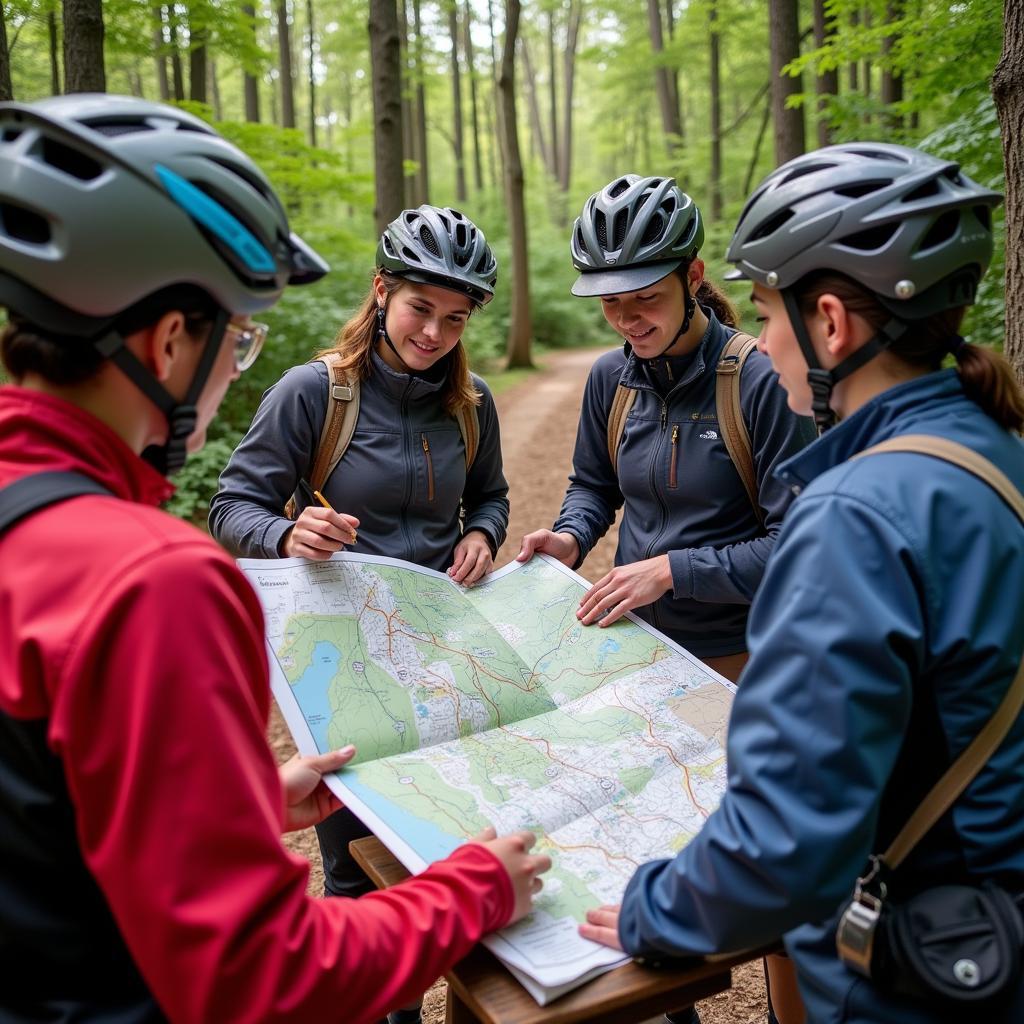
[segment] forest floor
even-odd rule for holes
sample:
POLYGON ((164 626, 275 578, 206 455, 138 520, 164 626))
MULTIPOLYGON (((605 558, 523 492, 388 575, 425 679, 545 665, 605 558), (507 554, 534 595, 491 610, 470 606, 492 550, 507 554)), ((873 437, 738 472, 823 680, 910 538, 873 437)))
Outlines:
MULTIPOLYGON (((522 534, 551 525, 559 511, 570 469, 582 393, 589 367, 600 352, 593 350, 574 350, 549 354, 539 359, 540 371, 495 396, 501 426, 505 473, 510 485, 511 515, 507 539, 494 563, 500 567, 516 556, 522 534)), ((762 1024, 766 1017, 761 963, 744 965, 733 972, 733 988, 698 1004, 703 1024, 762 1024)), ((310 893, 322 894, 322 867, 313 829, 285 836, 288 847, 311 861, 310 893)), ((580 571, 583 576, 594 582, 611 568, 617 541, 614 526, 589 556, 580 571)), ((424 1024, 443 1024, 445 983, 442 979, 426 995, 423 1014, 424 1024)), ((270 740, 280 761, 295 751, 283 722, 275 707, 270 725, 270 740)))

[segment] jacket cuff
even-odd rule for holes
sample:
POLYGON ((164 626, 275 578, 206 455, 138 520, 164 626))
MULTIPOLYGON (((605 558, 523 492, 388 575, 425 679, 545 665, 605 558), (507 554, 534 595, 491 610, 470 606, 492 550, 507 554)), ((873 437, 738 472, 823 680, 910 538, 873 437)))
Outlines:
POLYGON ((460 872, 491 884, 496 884, 497 898, 493 903, 484 907, 487 919, 484 926, 484 934, 504 927, 510 922, 515 906, 515 895, 512 882, 507 870, 499 858, 489 849, 480 843, 471 841, 459 847, 446 858, 446 862, 457 863, 460 872))
POLYGON ((694 576, 691 558, 691 550, 686 548, 669 551, 668 556, 672 578, 673 598, 677 600, 694 598, 694 576))
POLYGON ((262 557, 271 558, 287 557, 280 551, 280 546, 289 530, 294 526, 294 521, 284 518, 274 518, 264 532, 262 544, 262 557))

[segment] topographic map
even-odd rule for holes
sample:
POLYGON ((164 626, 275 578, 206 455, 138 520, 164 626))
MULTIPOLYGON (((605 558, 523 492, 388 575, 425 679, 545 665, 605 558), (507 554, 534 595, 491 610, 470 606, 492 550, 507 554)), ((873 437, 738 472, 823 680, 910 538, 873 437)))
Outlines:
POLYGON ((340 553, 324 564, 297 559, 240 562, 265 607, 274 693, 300 750, 325 752, 351 742, 357 745, 357 759, 331 782, 336 791, 411 871, 420 870, 490 824, 500 833, 531 828, 554 863, 531 916, 486 941, 542 1004, 623 959, 622 955, 579 938, 576 928, 588 907, 619 902, 634 869, 650 859, 672 856, 698 832, 725 788, 724 734, 734 687, 632 615, 606 628, 580 626, 574 613, 589 583, 546 556, 504 567, 467 591, 444 575, 396 560, 340 553))

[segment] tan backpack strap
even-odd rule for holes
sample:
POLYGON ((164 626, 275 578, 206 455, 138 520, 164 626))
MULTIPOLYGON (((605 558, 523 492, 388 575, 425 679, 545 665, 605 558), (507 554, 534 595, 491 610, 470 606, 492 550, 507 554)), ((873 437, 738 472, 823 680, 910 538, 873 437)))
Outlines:
POLYGON ((608 418, 607 431, 607 441, 609 458, 612 466, 613 472, 617 474, 617 468, 618 450, 622 439, 626 420, 635 400, 637 391, 618 383, 613 399, 608 418))
POLYGON ((329 394, 327 411, 309 481, 312 490, 321 490, 347 449, 353 435, 358 417, 360 392, 358 378, 350 382, 345 372, 340 366, 340 354, 328 353, 319 360, 327 366, 329 377, 329 394))
POLYGON ((464 444, 466 469, 468 473, 472 466, 479 448, 479 441, 480 433, 478 412, 476 406, 471 406, 467 408, 460 408, 455 415, 464 444))
MULTIPOLYGON (((1024 706, 1024 656, 1021 665, 999 706, 984 727, 925 797, 881 858, 890 869, 896 869, 922 838, 948 810, 979 772, 1002 742, 1024 706)), ((854 458, 885 452, 912 452, 932 456, 954 464, 973 474, 993 488, 1024 523, 1024 496, 1004 474, 988 460, 963 445, 933 435, 903 435, 878 444, 858 454, 854 458)))
POLYGON ((716 368, 716 411, 724 442, 731 459, 739 475, 760 524, 764 526, 763 511, 760 505, 756 474, 750 438, 742 415, 740 380, 743 365, 758 343, 756 338, 741 332, 736 332, 725 346, 716 368))

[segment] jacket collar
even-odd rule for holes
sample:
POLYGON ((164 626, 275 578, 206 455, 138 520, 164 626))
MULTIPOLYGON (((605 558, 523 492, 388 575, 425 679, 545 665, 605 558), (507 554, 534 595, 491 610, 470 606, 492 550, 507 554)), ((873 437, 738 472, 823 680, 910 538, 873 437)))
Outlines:
POLYGON ((967 401, 958 375, 954 369, 948 369, 929 374, 895 386, 879 394, 797 454, 779 465, 775 475, 788 486, 802 488, 828 470, 848 460, 861 451, 891 437, 911 432, 915 429, 914 424, 924 419, 933 423, 935 410, 958 400, 967 401))
POLYGON ((435 382, 423 376, 396 371, 385 362, 373 348, 370 353, 374 371, 373 378, 385 391, 390 396, 396 400, 416 400, 437 394, 442 390, 447 378, 447 373, 442 374, 435 382))
POLYGON ((173 484, 140 457, 107 425, 80 407, 56 397, 12 385, 0 387, 0 486, 31 473, 47 471, 74 471, 93 479, 122 499, 155 506, 170 498, 175 489, 173 484))

